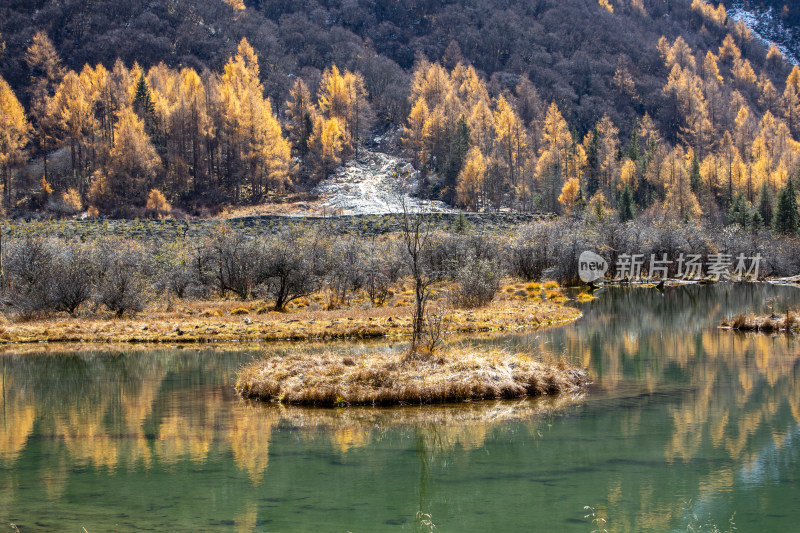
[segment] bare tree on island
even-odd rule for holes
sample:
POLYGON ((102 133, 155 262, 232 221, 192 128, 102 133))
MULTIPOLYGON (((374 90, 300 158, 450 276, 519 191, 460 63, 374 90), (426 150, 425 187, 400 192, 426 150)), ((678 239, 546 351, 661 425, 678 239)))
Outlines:
POLYGON ((408 199, 400 194, 399 203, 402 210, 401 227, 402 240, 407 253, 408 267, 413 278, 415 297, 415 304, 412 322, 412 338, 410 353, 415 353, 425 330, 426 308, 430 294, 430 289, 436 278, 424 264, 424 256, 431 244, 433 221, 430 211, 419 207, 415 208, 408 205, 408 199))

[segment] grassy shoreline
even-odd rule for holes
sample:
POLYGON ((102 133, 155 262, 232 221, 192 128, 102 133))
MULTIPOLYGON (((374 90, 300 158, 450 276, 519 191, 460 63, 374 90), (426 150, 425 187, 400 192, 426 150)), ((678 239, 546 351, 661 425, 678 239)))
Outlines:
POLYGON ((562 360, 554 362, 537 361, 525 354, 513 354, 500 350, 481 352, 451 349, 439 352, 423 354, 400 352, 372 352, 359 356, 344 356, 330 352, 276 356, 248 365, 240 371, 235 388, 242 397, 280 403, 329 407, 353 405, 423 405, 493 399, 508 399, 579 391, 589 381, 583 369, 569 366, 562 360))
MULTIPOLYGON (((169 309, 150 309, 135 317, 118 318, 103 315, 83 317, 63 316, 41 320, 19 321, 5 320, 0 326, 0 345, 40 343, 121 343, 188 344, 249 342, 326 340, 390 337, 408 335, 411 330, 412 307, 408 304, 383 307, 348 307, 335 310, 296 308, 288 312, 264 312, 253 302, 226 301, 184 303, 169 309)), ((573 321, 581 316, 576 308, 563 305, 564 298, 559 293, 550 299, 502 293, 490 305, 479 309, 455 309, 449 314, 450 324, 449 331, 453 333, 467 333, 508 330, 549 325, 573 321)))

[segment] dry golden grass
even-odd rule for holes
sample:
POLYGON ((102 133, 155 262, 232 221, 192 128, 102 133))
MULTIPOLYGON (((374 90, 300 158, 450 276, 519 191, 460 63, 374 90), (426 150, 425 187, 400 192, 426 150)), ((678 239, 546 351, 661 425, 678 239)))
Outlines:
POLYGON ((586 292, 582 292, 584 293, 581 293, 576 296, 576 300, 580 302, 586 302, 594 300, 595 298, 593 294, 586 292))
POLYGON ((533 360, 528 356, 495 350, 485 353, 472 351, 464 353, 452 351, 411 357, 407 353, 374 351, 360 356, 344 356, 330 352, 274 356, 245 367, 238 376, 236 389, 243 397, 293 404, 325 406, 356 405, 426 404, 532 396, 579 390, 588 380, 582 369, 568 366, 565 362, 547 363, 533 360))
POLYGON ((722 321, 721 327, 742 332, 752 331, 766 333, 785 332, 783 333, 792 334, 796 332, 798 328, 798 322, 790 310, 783 318, 774 318, 771 316, 751 316, 740 314, 732 319, 726 319, 722 321))
MULTIPOLYGON (((326 310, 327 294, 318 294, 297 302, 286 312, 274 312, 260 304, 246 303, 236 300, 204 301, 173 300, 152 305, 135 317, 116 319, 109 313, 97 313, 74 317, 65 314, 46 319, 14 321, 0 315, 0 343, 77 342, 148 343, 191 343, 360 338, 406 335, 410 333, 413 300, 398 294, 382 307, 372 307, 358 298, 352 299, 348 307, 326 310)), ((474 332, 499 331, 561 323, 577 319, 581 315, 578 310, 561 304, 562 298, 546 301, 502 290, 490 305, 477 309, 454 309, 450 314, 450 332, 474 332)), ((445 290, 440 295, 443 302, 447 297, 445 290)))

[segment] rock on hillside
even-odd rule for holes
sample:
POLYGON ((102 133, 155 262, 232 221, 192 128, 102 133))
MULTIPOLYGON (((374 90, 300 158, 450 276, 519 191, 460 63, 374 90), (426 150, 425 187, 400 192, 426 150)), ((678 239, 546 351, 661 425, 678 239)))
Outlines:
POLYGON ((410 163, 400 158, 383 153, 370 151, 362 151, 358 158, 339 168, 333 175, 319 183, 313 192, 320 198, 318 206, 331 214, 353 215, 394 213, 401 212, 403 202, 412 210, 423 208, 431 212, 446 213, 455 211, 442 202, 423 200, 412 196, 417 192, 419 185, 419 174, 410 163))

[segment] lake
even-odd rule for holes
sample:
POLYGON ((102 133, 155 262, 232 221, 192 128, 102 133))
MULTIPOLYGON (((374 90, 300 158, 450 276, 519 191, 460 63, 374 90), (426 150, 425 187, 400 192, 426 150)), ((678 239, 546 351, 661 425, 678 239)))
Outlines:
MULTIPOLYGON (((237 369, 260 354, 253 349, 169 349, 54 353, 8 350, 0 356, 2 371, 2 409, 0 413, 0 532, 15 523, 21 531, 350 531, 430 531, 429 519, 439 531, 591 531, 599 527, 614 531, 729 530, 732 519, 739 531, 790 531, 800 523, 800 353, 794 337, 733 334, 716 328, 722 318, 739 313, 800 309, 800 289, 757 284, 655 288, 602 289, 594 301, 581 305, 585 317, 568 326, 497 336, 457 340, 453 343, 495 344, 552 358, 565 358, 588 369, 593 383, 583 394, 505 402, 494 401, 435 407, 316 409, 281 407, 241 401, 232 390, 237 369)), ((325 346, 345 352, 402 349, 402 340, 325 346)), ((264 345, 266 351, 316 350, 317 344, 264 345)))

